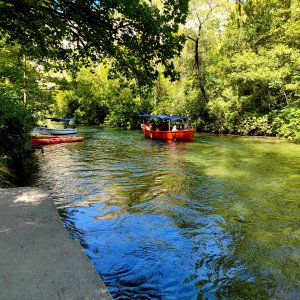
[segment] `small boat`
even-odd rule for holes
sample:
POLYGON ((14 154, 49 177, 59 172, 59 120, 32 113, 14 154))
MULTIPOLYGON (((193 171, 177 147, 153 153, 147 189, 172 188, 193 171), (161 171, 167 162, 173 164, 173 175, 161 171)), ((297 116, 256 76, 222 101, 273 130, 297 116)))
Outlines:
POLYGON ((35 139, 50 138, 66 138, 66 135, 50 135, 35 133, 31 133, 31 138, 35 139))
POLYGON ((69 143, 81 141, 85 138, 83 137, 63 137, 57 138, 54 137, 50 138, 32 138, 32 145, 36 147, 36 146, 45 145, 55 144, 62 143, 69 143))
POLYGON ((36 134, 51 135, 68 135, 75 134, 78 132, 76 128, 56 128, 40 127, 36 127, 32 133, 32 134, 36 134))
POLYGON ((39 130, 42 129, 41 132, 41 133, 53 135, 65 135, 76 134, 78 132, 76 128, 50 128, 44 127, 46 128, 39 128, 39 130))
POLYGON ((144 114, 140 116, 143 121, 141 127, 145 135, 146 136, 153 139, 172 140, 179 140, 192 141, 195 133, 195 129, 190 128, 188 123, 189 117, 185 116, 174 116, 158 115, 144 114), (171 123, 175 124, 171 130, 171 123), (153 120, 158 120, 158 124, 153 120))
POLYGON ((76 118, 67 118, 63 119, 53 118, 47 118, 47 121, 49 126, 43 127, 39 127, 35 128, 32 132, 32 134, 55 135, 70 135, 75 134, 78 132, 76 127, 72 124, 70 128, 70 123, 71 121, 74 125, 75 119, 76 118))

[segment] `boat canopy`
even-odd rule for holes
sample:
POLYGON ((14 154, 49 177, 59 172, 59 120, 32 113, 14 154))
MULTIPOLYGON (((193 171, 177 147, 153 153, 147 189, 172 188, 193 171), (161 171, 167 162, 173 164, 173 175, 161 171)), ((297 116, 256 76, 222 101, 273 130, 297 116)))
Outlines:
POLYGON ((55 122, 65 122, 74 121, 77 119, 75 118, 66 118, 62 119, 56 118, 46 118, 49 120, 55 122))
POLYGON ((175 116, 159 115, 143 114, 138 116, 141 116, 139 117, 146 118, 151 118, 165 120, 177 121, 191 118, 187 116, 175 116))

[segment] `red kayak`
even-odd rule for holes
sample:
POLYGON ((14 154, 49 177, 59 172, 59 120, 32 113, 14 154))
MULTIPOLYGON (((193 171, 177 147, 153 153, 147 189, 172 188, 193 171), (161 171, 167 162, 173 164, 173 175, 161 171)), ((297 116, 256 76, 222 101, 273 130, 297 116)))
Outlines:
POLYGON ((66 138, 61 137, 59 138, 32 138, 32 145, 34 146, 45 145, 63 143, 68 143, 81 141, 85 138, 83 137, 64 137, 66 138))

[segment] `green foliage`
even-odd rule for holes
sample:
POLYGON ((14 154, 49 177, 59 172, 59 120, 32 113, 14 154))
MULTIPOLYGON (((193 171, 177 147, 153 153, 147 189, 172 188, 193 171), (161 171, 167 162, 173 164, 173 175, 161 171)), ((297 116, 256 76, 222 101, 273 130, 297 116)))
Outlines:
POLYGON ((24 66, 20 58, 20 51, 18 47, 12 47, 5 45, 4 41, 0 41, 0 62, 1 66, 0 71, 0 127, 1 143, 0 147, 2 155, 5 155, 13 159, 23 155, 29 150, 28 138, 26 142, 26 134, 32 129, 31 114, 32 104, 24 102, 24 92, 31 92, 32 85, 30 82, 24 87, 24 66), (12 144, 9 143, 11 139, 12 144))
POLYGON ((239 97, 248 97, 251 105, 245 108, 254 111, 265 113, 275 109, 279 109, 297 99, 299 92, 299 84, 296 83, 299 76, 299 58, 300 54, 299 50, 293 49, 283 45, 278 45, 270 49, 261 48, 258 53, 246 51, 233 56, 230 63, 228 63, 227 68, 230 68, 229 79, 233 87, 238 87, 239 97))
POLYGON ((130 128, 139 126, 140 119, 138 115, 147 107, 143 107, 143 103, 141 101, 140 97, 134 97, 131 90, 128 88, 123 88, 118 95, 114 100, 110 102, 112 106, 109 108, 109 112, 105 120, 105 124, 109 126, 116 127, 128 127, 130 128))
POLYGON ((236 129, 236 133, 244 135, 260 135, 258 136, 267 135, 272 135, 272 128, 269 122, 269 120, 268 115, 257 116, 252 114, 246 114, 239 123, 238 127, 236 129))
POLYGON ((12 1, 0 1, 0 30, 5 33, 7 32, 11 41, 20 43, 32 56, 53 61, 63 61, 65 65, 72 65, 76 70, 80 64, 89 65, 90 60, 97 62, 107 58, 112 59, 114 67, 112 71, 117 74, 124 74, 128 77, 135 78, 142 84, 150 83, 157 75, 156 67, 159 63, 166 67, 165 74, 176 77, 172 61, 173 57, 179 54, 184 40, 184 36, 176 34, 180 24, 184 23, 188 9, 188 0, 165 0, 160 3, 161 9, 151 2, 138 0, 100 1, 63 1, 59 0, 35 1, 30 0, 12 1))
POLYGON ((134 80, 129 81, 125 78, 121 79, 109 79, 109 66, 100 65, 96 67, 83 68, 78 72, 77 76, 67 90, 62 89, 57 92, 55 96, 56 104, 53 108, 53 112, 58 116, 62 117, 69 116, 75 116, 80 123, 97 124, 106 124, 107 126, 134 127, 139 126, 139 114, 145 111, 151 111, 151 103, 149 99, 151 93, 146 89, 141 89, 137 87, 134 80))
POLYGON ((20 163, 27 157, 31 155, 32 149, 30 136, 28 133, 32 128, 32 119, 28 110, 25 110, 23 106, 19 106, 15 101, 14 96, 6 91, 0 83, 0 142, 0 185, 7 184, 7 179, 14 180, 13 172, 12 170, 19 167, 20 163))
MULTIPOLYGON (((37 119, 44 117, 43 112, 49 109, 52 99, 52 93, 51 89, 48 89, 49 79, 41 69, 41 66, 37 65, 37 63, 25 55, 21 47, 9 45, 5 39, 0 40, 0 87, 4 90, 0 97, 8 97, 15 106, 23 107, 26 110, 30 111, 33 117, 37 119)), ((10 106, 11 106, 7 103, 5 104, 10 106)))
MULTIPOLYGON (((1 155, 7 157, 12 161, 16 159, 17 160, 25 157, 27 153, 31 151, 31 142, 30 138, 29 133, 32 128, 31 116, 27 111, 17 106, 12 110, 7 110, 7 107, 0 107, 0 132, 1 140, 0 151, 1 155)), ((2 98, 0 102, 5 104, 6 101, 2 98)))
MULTIPOLYGON (((299 14, 300 8, 299 1, 280 1, 274 0, 249 1, 241 1, 240 12, 237 1, 229 5, 221 1, 191 1, 190 12, 185 32, 188 39, 181 58, 177 64, 182 73, 181 85, 186 87, 188 91, 182 99, 181 107, 187 108, 187 113, 193 117, 199 129, 208 131, 241 134, 260 135, 278 135, 293 138, 298 129, 295 125, 296 119, 288 113, 286 119, 291 118, 291 126, 294 130, 288 130, 289 125, 281 127, 278 120, 282 120, 282 112, 289 106, 295 107, 299 101, 300 91, 299 87, 300 80, 299 71, 300 53, 298 47, 299 14), (275 117, 277 123, 272 123, 275 117)), ((181 97, 175 97, 172 103, 181 97)))
POLYGON ((34 119, 38 119, 49 106, 51 99, 51 92, 45 88, 47 78, 41 72, 36 69, 37 65, 24 55, 21 48, 17 46, 8 45, 5 40, 0 40, 0 135, 0 178, 11 177, 12 171, 8 170, 18 168, 27 157, 31 155, 32 151, 31 141, 29 133, 33 128, 34 124, 34 119))
POLYGON ((277 135, 297 140, 299 132, 297 121, 300 92, 300 57, 299 44, 300 8, 299 1, 253 0, 240 1, 212 0, 190 1, 189 12, 187 16, 187 1, 136 1, 97 1, 69 3, 62 1, 33 2, 28 0, 18 4, 11 1, 0 1, 0 12, 4 13, 0 25, 8 34, 8 38, 19 41, 22 47, 4 45, 0 50, 0 64, 1 86, 12 101, 32 112, 36 119, 40 119, 46 114, 59 117, 76 117, 80 123, 130 127, 138 127, 140 113, 151 113, 191 116, 197 129, 215 132, 256 135, 277 135), (46 57, 49 61, 65 59, 66 64, 76 63, 72 75, 66 72, 44 71, 32 57, 46 57), (174 82, 173 62, 181 76, 174 82), (186 41, 180 57, 172 60, 181 50, 184 34, 186 41), (25 35, 16 30, 22 25, 26 30, 25 35), (36 32, 32 29, 42 24, 48 24, 36 32), (180 27, 180 35, 176 32, 187 17, 187 25, 180 27), (153 83, 154 84, 141 88, 140 83, 153 83), (26 106, 23 99, 24 90, 27 92, 26 106), (23 23, 31 16, 34 22, 23 23), (61 40, 70 41, 69 45, 63 45, 61 40), (33 55, 24 56, 24 49, 33 55), (27 56, 25 71, 24 61, 27 56), (55 102, 51 101, 54 94, 55 102))
POLYGON ((282 136, 292 140, 300 141, 300 109, 299 104, 296 108, 296 106, 289 106, 280 111, 274 119, 273 124, 273 126, 276 132, 279 136, 282 136))

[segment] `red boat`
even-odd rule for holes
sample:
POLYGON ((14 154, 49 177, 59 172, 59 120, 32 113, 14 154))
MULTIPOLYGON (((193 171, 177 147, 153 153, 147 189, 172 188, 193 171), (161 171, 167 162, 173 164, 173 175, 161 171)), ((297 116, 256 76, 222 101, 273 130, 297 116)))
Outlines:
POLYGON ((146 136, 153 139, 174 140, 179 140, 192 141, 194 136, 195 129, 189 128, 188 122, 189 117, 175 116, 155 115, 145 114, 139 116, 143 118, 143 124, 142 122, 141 127, 145 135, 146 136), (158 123, 151 121, 151 119, 157 119, 158 123), (171 122, 174 124, 171 130, 171 122))
POLYGON ((59 137, 61 138, 32 138, 32 145, 35 146, 45 145, 63 143, 68 143, 81 141, 85 138, 83 137, 63 137, 65 138, 59 137))

